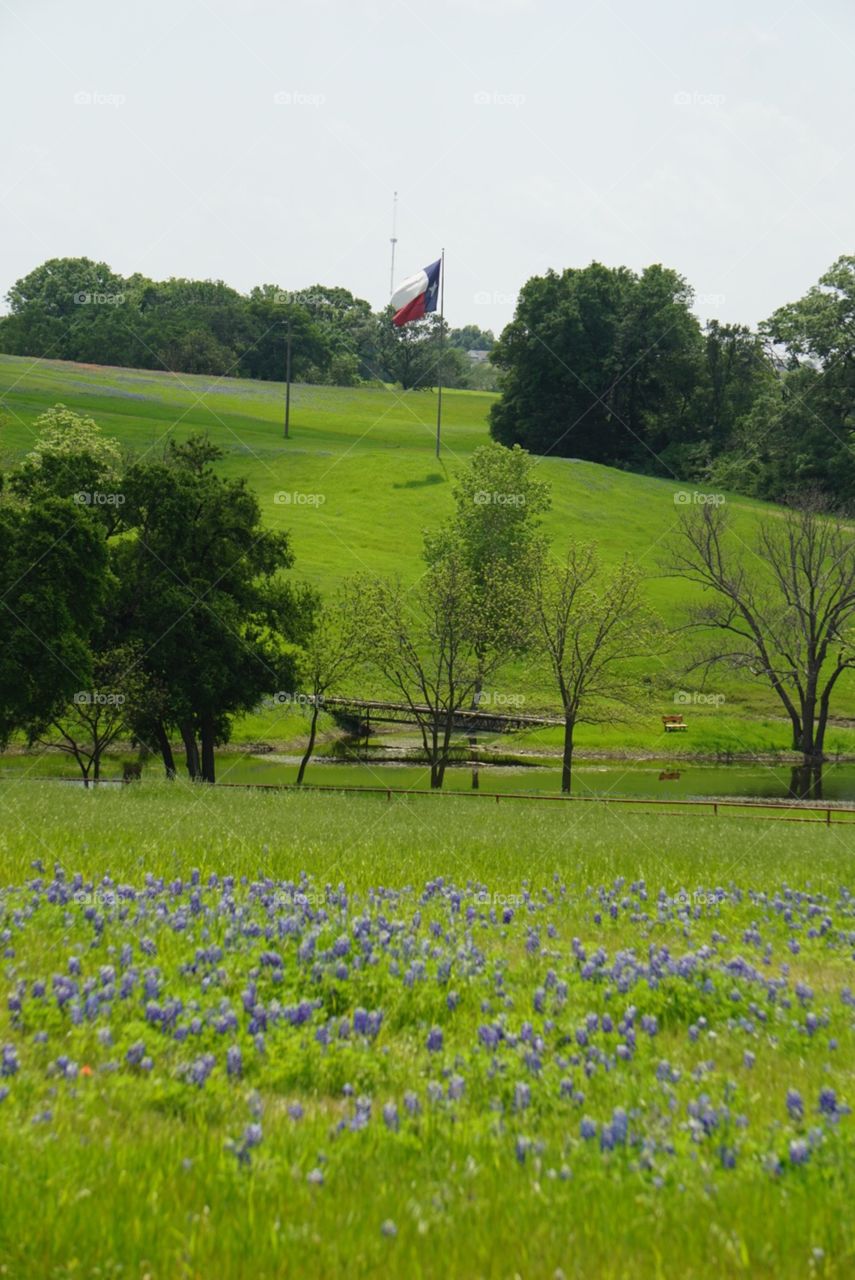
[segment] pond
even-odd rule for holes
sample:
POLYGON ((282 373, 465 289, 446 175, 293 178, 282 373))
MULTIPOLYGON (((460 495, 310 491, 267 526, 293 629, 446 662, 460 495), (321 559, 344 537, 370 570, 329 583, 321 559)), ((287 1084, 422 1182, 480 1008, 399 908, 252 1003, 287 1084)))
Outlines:
MULTIPOLYGON (((855 804, 855 764, 827 762, 821 772, 797 769, 788 764, 709 764, 662 761, 578 761, 573 768, 572 794, 619 798, 646 797, 668 800, 714 797, 750 798, 756 800, 806 799, 855 804)), ((307 785, 428 789, 428 770, 411 762, 342 762, 318 757, 310 763, 305 779, 307 785)), ((290 784, 295 781, 298 757, 226 751, 217 755, 217 782, 236 784, 290 784)), ((482 792, 560 793, 560 770, 557 765, 480 766, 479 777, 482 792)), ((62 777, 79 780, 80 775, 64 756, 0 755, 0 778, 62 777)), ((471 789, 471 767, 457 763, 446 770, 445 790, 464 791, 471 789)), ((119 762, 112 758, 105 763, 104 777, 115 780, 122 773, 119 762)), ((159 761, 151 759, 145 767, 145 776, 155 778, 163 774, 159 761)))
MULTIPOLYGON (((817 771, 807 773, 788 764, 678 765, 671 761, 580 762, 573 769, 573 794, 620 797, 648 796, 665 800, 717 796, 775 800, 797 798, 855 803, 855 764, 826 763, 820 777, 817 771)), ((310 763, 305 780, 306 784, 354 786, 389 786, 395 788, 426 788, 429 784, 427 769, 418 765, 365 762, 341 763, 319 759, 310 763)), ((480 768, 480 786, 483 791, 510 792, 559 793, 561 775, 558 766, 492 766, 480 768)), ((218 758, 218 780, 225 782, 294 782, 297 764, 289 757, 253 756, 226 753, 218 758)), ((446 790, 468 790, 471 786, 471 771, 468 765, 449 766, 445 782, 446 790)))

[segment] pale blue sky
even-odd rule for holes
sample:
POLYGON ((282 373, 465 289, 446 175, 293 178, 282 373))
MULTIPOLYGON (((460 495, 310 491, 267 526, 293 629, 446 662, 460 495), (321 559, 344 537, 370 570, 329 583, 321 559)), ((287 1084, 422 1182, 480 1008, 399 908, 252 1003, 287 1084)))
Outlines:
POLYGON ((317 283, 344 285, 379 307, 388 297, 391 200, 399 189, 398 278, 447 251, 446 313, 455 325, 470 320, 499 329, 510 319, 517 290, 532 273, 598 260, 635 267, 659 260, 683 272, 697 290, 699 314, 755 323, 782 302, 798 297, 840 253, 854 251, 852 133, 855 8, 848 0, 716 0, 619 0, 590 4, 544 0, 157 0, 133 5, 110 0, 0 0, 0 291, 49 256, 88 255, 125 272, 221 278, 242 289, 267 280, 294 289, 317 283))

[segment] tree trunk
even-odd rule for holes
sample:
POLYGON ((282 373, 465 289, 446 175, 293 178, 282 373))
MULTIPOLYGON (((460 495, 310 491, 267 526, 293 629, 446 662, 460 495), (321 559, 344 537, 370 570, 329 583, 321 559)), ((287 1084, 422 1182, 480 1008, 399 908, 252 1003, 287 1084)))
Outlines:
POLYGON ((196 782, 200 777, 200 767, 199 752, 193 727, 190 721, 185 720, 180 723, 180 730, 184 746, 187 770, 190 780, 196 782))
POLYGON ((319 705, 316 699, 313 704, 308 742, 303 756, 301 760, 296 781, 296 785, 301 785, 303 780, 306 769, 313 752, 316 734, 316 729, 319 712, 319 705))
POLYGON ((573 738, 575 725, 575 717, 565 716, 564 741, 562 764, 562 780, 561 787, 562 793, 570 794, 572 775, 573 738))
MULTIPOLYGON (((477 737, 474 733, 468 739, 468 743, 473 764, 471 776, 471 789, 476 790, 480 787, 479 769, 477 757, 477 737)), ((482 677, 479 675, 476 680, 475 688, 473 694, 471 709, 475 712, 479 707, 482 688, 482 677)))
POLYGON ((155 734, 159 749, 161 753, 164 765, 166 778, 171 781, 176 777, 176 769, 174 757, 164 722, 158 719, 155 726, 155 734))
POLYGON ((438 754, 435 785, 437 790, 442 788, 450 750, 450 744, 453 727, 453 716, 447 712, 443 732, 442 747, 438 754))
POLYGON ((792 766, 789 793, 793 799, 823 800, 823 784, 822 767, 815 762, 808 764, 792 766))
POLYGON ((208 713, 201 715, 200 726, 201 748, 201 778, 203 782, 211 784, 215 783, 215 766, 214 745, 215 733, 213 716, 208 713))
POLYGON ((801 720, 802 724, 801 739, 797 747, 802 753, 806 763, 813 761, 816 754, 815 738, 816 700, 816 686, 811 680, 807 687, 801 709, 801 720))

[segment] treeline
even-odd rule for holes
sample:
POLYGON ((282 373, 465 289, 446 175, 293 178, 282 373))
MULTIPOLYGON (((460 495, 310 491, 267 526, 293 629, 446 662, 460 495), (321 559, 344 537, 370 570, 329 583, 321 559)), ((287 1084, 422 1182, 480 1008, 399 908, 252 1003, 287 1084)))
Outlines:
POLYGON ((562 790, 570 792, 576 729, 581 724, 613 724, 652 713, 662 669, 707 672, 721 664, 752 675, 775 695, 791 726, 792 746, 810 770, 821 758, 841 675, 855 665, 855 544, 849 522, 826 511, 815 495, 760 522, 753 546, 730 531, 724 506, 704 503, 682 512, 660 568, 703 589, 702 603, 664 622, 648 608, 640 566, 629 555, 615 568, 603 564, 594 545, 549 546, 541 526, 551 495, 530 454, 493 443, 476 450, 454 481, 452 515, 423 538, 423 570, 412 585, 370 574, 352 577, 331 600, 294 578, 289 535, 264 528, 259 501, 243 480, 217 474, 218 449, 202 435, 168 444, 161 457, 127 456, 93 422, 59 405, 39 418, 36 446, 0 480, 0 749, 16 733, 74 756, 85 782, 98 779, 104 754, 115 741, 131 737, 143 756, 158 754, 169 779, 177 774, 173 743, 180 742, 189 779, 213 783, 216 748, 228 741, 234 718, 268 700, 274 709, 299 704, 309 709, 309 735, 297 780, 302 783, 327 695, 368 687, 406 704, 419 731, 432 788, 442 787, 461 719, 490 701, 490 686, 515 662, 540 673, 564 719, 562 790), (685 639, 694 629, 702 640, 698 648, 685 639))
POLYGON ((14 284, 7 297, 11 312, 0 320, 0 350, 12 354, 129 367, 282 381, 285 376, 285 333, 290 324, 292 339, 292 375, 296 381, 353 386, 363 382, 397 382, 406 388, 435 385, 440 366, 445 386, 467 388, 495 383, 495 370, 471 362, 466 350, 490 350, 494 335, 473 325, 445 331, 441 348, 438 339, 438 317, 399 330, 390 324, 390 311, 373 312, 369 303, 342 288, 317 285, 295 292, 270 284, 259 285, 244 295, 221 281, 174 279, 158 282, 138 274, 123 278, 107 265, 84 258, 50 259, 14 284))
POLYGON ((503 332, 490 357, 502 372, 502 398, 491 409, 491 435, 505 444, 518 443, 536 453, 581 458, 632 470, 693 480, 771 500, 785 500, 809 487, 847 506, 855 493, 855 453, 853 447, 855 384, 855 256, 841 257, 802 300, 780 307, 754 332, 744 326, 713 321, 702 327, 692 311, 693 291, 680 274, 657 264, 639 273, 597 264, 531 278, 521 290, 514 320, 503 332))

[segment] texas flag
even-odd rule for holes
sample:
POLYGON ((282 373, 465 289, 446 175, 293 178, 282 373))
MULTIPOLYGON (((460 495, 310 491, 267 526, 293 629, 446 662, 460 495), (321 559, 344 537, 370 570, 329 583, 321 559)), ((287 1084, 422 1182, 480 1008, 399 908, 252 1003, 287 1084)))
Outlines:
POLYGON ((400 327, 427 314, 436 311, 439 288, 441 264, 441 258, 401 283, 391 298, 391 304, 395 309, 393 324, 400 327))

